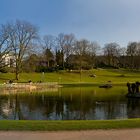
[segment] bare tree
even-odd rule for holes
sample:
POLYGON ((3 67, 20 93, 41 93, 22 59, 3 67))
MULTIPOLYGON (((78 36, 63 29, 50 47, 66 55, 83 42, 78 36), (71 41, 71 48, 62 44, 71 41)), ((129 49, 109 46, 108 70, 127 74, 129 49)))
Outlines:
POLYGON ((100 45, 96 42, 92 42, 90 43, 89 43, 87 52, 91 58, 90 61, 91 59, 91 63, 92 67, 95 66, 96 62, 96 58, 97 54, 100 49, 100 45))
POLYGON ((60 33, 56 39, 57 42, 58 50, 61 50, 61 52, 63 55, 63 63, 62 61, 63 65, 63 69, 65 67, 64 63, 66 58, 68 58, 71 53, 72 53, 74 44, 75 42, 75 36, 72 34, 66 34, 60 33))
POLYGON ((63 36, 66 36, 62 33, 60 33, 57 37, 56 39, 57 43, 57 50, 55 51, 60 50, 61 50, 61 53, 63 54, 62 57, 63 55, 62 62, 63 67, 64 69, 64 51, 65 41, 65 37, 63 36))
POLYGON ((75 43, 75 39, 76 41, 74 34, 66 34, 65 36, 64 34, 65 43, 63 47, 64 54, 67 59, 71 53, 72 55, 73 49, 73 47, 75 43))
POLYGON ((50 61, 54 61, 54 53, 56 45, 56 37, 55 37, 51 35, 45 35, 42 42, 42 45, 44 57, 43 56, 44 61, 48 62, 47 63, 47 67, 50 67, 50 61))
POLYGON ((43 50, 44 50, 48 49, 53 50, 55 49, 56 43, 56 37, 51 35, 45 35, 42 42, 43 42, 43 46, 42 44, 43 50))
POLYGON ((105 44, 105 47, 103 48, 105 57, 107 58, 107 61, 108 65, 113 66, 117 66, 118 62, 118 58, 120 55, 120 46, 116 43, 108 43, 110 44, 105 44))
POLYGON ((120 66, 124 67, 122 68, 126 67, 127 63, 126 65, 126 54, 127 50, 126 47, 121 47, 120 50, 120 59, 119 60, 120 66))
POLYGON ((11 31, 8 25, 1 25, 0 30, 0 68, 2 68, 6 66, 9 66, 9 63, 6 63, 5 60, 8 56, 9 54, 10 56, 9 52, 11 51, 11 43, 9 39, 9 35, 11 31))
POLYGON ((57 45, 57 49, 59 50, 63 50, 63 49, 65 45, 65 37, 63 36, 66 36, 62 33, 61 33, 56 37, 57 45))
POLYGON ((133 70, 134 66, 134 57, 136 56, 137 50, 137 42, 132 42, 128 44, 127 49, 127 55, 129 58, 129 65, 133 70))
POLYGON ((79 41, 76 41, 75 43, 74 50, 74 54, 78 57, 77 60, 75 60, 79 66, 80 71, 81 71, 83 66, 84 68, 88 63, 90 61, 88 52, 90 43, 88 40, 84 39, 83 39, 79 41))
POLYGON ((15 71, 16 75, 16 80, 20 79, 19 78, 19 74, 21 70, 22 65, 22 61, 24 57, 28 50, 30 50, 32 42, 35 38, 36 40, 38 36, 37 33, 37 28, 33 25, 25 21, 18 21, 18 20, 14 23, 10 23, 9 26, 12 32, 10 34, 11 47, 12 47, 16 62, 16 67, 15 71))
POLYGON ((137 45, 137 53, 136 51, 137 56, 140 56, 140 42, 138 42, 137 45))
POLYGON ((140 42, 138 42, 137 45, 137 55, 136 53, 137 57, 136 62, 137 69, 140 69, 140 42))
POLYGON ((75 45, 74 50, 77 55, 81 55, 81 56, 87 53, 88 51, 89 45, 89 41, 85 39, 78 41, 76 41, 75 45))

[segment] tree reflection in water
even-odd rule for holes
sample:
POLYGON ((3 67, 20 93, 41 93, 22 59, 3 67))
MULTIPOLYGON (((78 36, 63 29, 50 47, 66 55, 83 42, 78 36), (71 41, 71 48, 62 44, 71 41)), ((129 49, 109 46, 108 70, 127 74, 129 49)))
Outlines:
POLYGON ((62 88, 57 92, 35 93, 29 94, 31 93, 23 94, 17 94, 1 95, 0 98, 0 119, 27 120, 83 120, 108 119, 129 118, 133 118, 140 117, 140 113, 139 109, 140 101, 127 100, 127 98, 125 98, 125 89, 123 88, 115 88, 107 90, 105 89, 99 89, 96 87, 74 87, 72 88, 68 87, 66 88, 62 88))

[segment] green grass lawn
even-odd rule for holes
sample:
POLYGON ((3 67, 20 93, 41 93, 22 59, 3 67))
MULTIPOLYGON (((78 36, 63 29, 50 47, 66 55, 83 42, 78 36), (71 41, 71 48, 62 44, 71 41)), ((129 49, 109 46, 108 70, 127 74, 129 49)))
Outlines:
POLYGON ((88 130, 105 129, 117 129, 140 128, 140 119, 130 119, 126 120, 105 120, 99 121, 95 120, 87 121, 9 121, 11 120, 5 121, 0 121, 0 130, 11 131, 55 131, 72 130, 88 130))
MULTIPOLYGON (((50 73, 45 73, 44 75, 41 73, 21 73, 20 76, 19 82, 26 82, 30 80, 31 80, 34 82, 40 81, 40 80, 44 82, 58 82, 62 84, 74 84, 79 83, 96 84, 107 83, 107 81, 111 81, 113 85, 114 84, 126 84, 126 82, 132 82, 139 81, 140 77, 140 70, 139 72, 135 72, 126 70, 119 69, 92 69, 94 70, 86 71, 82 71, 81 75, 80 77, 80 73, 76 72, 70 72, 62 71, 50 73), (95 74, 96 75, 95 79, 94 77, 90 77, 91 74, 95 74)), ((10 79, 14 79, 15 75, 12 73, 0 73, 0 83, 3 83, 9 80, 10 79)))

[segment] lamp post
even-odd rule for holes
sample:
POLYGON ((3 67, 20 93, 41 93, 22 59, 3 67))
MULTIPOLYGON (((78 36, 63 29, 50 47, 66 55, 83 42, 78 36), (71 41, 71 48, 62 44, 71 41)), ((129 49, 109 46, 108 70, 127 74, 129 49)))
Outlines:
POLYGON ((43 83, 45 78, 44 77, 44 72, 42 72, 41 79, 41 80, 43 83))

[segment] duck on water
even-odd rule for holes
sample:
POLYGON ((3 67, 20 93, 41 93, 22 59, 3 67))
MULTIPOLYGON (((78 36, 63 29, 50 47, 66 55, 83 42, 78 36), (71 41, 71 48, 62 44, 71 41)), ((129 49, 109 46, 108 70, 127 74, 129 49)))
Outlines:
POLYGON ((137 83, 131 83, 133 84, 127 83, 128 90, 128 94, 125 96, 135 98, 140 98, 140 91, 139 90, 140 82, 135 82, 137 83))

